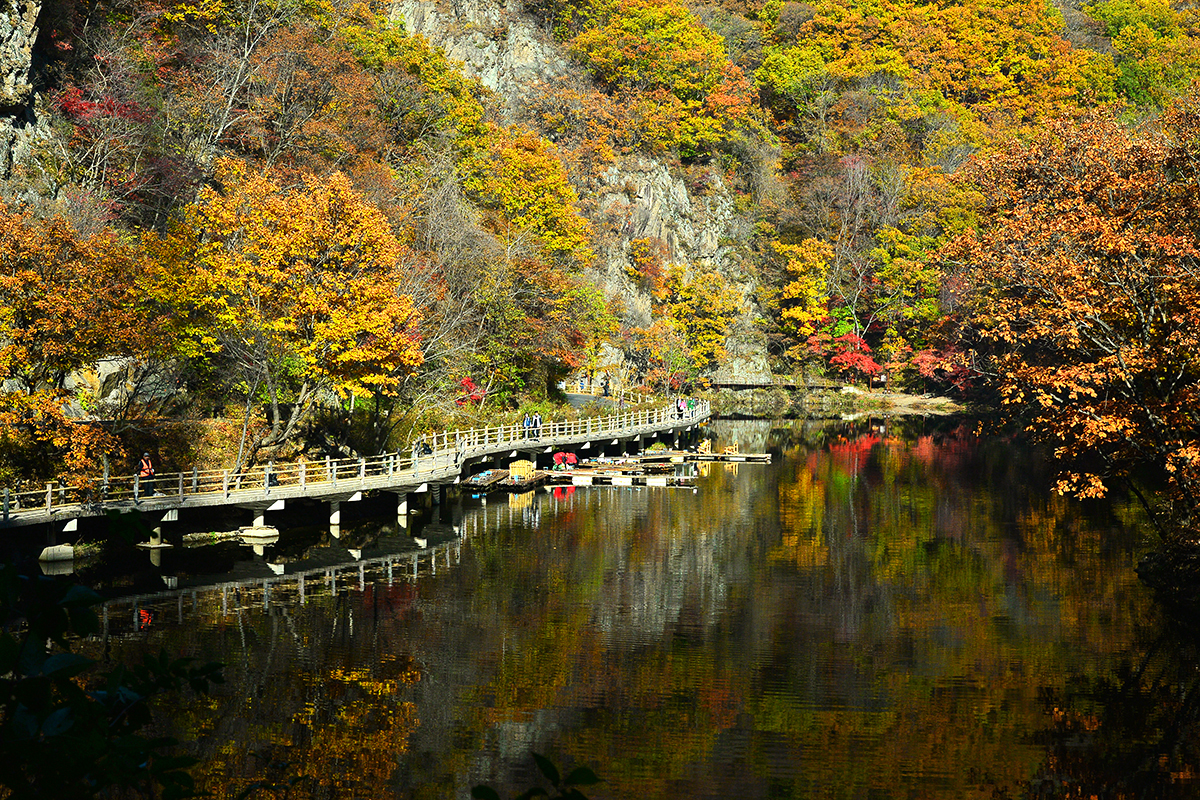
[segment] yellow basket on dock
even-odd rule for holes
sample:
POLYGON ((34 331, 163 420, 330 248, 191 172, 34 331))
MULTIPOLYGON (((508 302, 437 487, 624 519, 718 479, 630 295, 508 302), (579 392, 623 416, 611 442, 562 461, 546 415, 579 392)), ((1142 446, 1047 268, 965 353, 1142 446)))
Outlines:
POLYGON ((529 460, 522 459, 509 463, 509 469, 510 479, 514 481, 525 480, 532 477, 534 470, 534 464, 529 460))

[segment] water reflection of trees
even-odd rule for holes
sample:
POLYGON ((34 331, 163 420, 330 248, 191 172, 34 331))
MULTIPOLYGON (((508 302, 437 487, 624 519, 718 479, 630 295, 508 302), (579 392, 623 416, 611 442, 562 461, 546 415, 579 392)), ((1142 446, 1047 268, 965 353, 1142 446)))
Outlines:
POLYGON ((177 627, 156 626, 147 634, 143 647, 152 652, 160 646, 177 653, 206 653, 225 664, 226 687, 210 697, 194 698, 171 709, 173 732, 201 762, 195 773, 200 788, 218 798, 240 797, 249 789, 253 798, 393 797, 395 788, 389 783, 419 721, 411 689, 421 676, 410 655, 391 648, 389 638, 412 606, 411 584, 399 583, 392 587, 368 586, 363 593, 342 591, 338 596, 316 599, 305 606, 278 604, 267 613, 236 596, 230 601, 228 614, 220 614, 220 592, 204 598, 189 625, 177 627))
POLYGON ((1148 629, 1139 648, 1130 651, 1113 672, 1101 675, 1076 675, 1062 688, 1046 688, 1043 697, 1048 724, 1035 739, 1046 747, 1046 759, 1027 785, 1025 795, 1040 800, 1067 798, 1099 798, 1103 800, 1123 800, 1127 798, 1193 798, 1200 792, 1200 628, 1190 612, 1186 619, 1169 615, 1148 629))
POLYGON ((563 764, 587 763, 606 777, 608 796, 803 796, 816 786, 842 787, 846 795, 984 796, 1021 785, 1043 757, 1031 737, 1046 726, 1037 694, 1065 668, 1097 681, 1128 647, 1145 612, 1126 532, 1140 520, 1115 500, 1089 508, 1049 495, 1039 460, 1002 440, 981 441, 957 423, 868 421, 855 425, 746 423, 713 432, 719 445, 736 435, 742 450, 772 450, 775 465, 709 469, 702 491, 607 488, 539 495, 520 504, 488 505, 489 524, 464 545, 462 565, 416 584, 379 585, 252 618, 212 614, 211 623, 164 634, 174 648, 230 662, 234 688, 220 704, 188 710, 200 757, 215 759, 208 786, 245 785, 274 762, 279 780, 304 775, 318 795, 446 797, 478 781, 525 786, 529 750, 548 752, 563 764))
POLYGON ((1067 664, 1103 664, 1133 633, 1128 626, 1141 614, 1129 567, 1128 528, 1138 523, 1119 503, 1086 508, 1049 495, 1039 460, 1004 441, 979 442, 967 427, 939 424, 913 432, 882 421, 854 427, 814 424, 778 427, 748 422, 718 433, 718 445, 735 437, 743 450, 767 448, 787 457, 783 469, 744 474, 712 468, 705 492, 688 503, 651 502, 638 516, 622 517, 607 501, 587 515, 595 546, 575 549, 595 555, 595 563, 579 563, 570 584, 578 593, 579 615, 534 626, 558 635, 499 664, 489 691, 503 685, 506 702, 488 706, 488 720, 525 720, 527 745, 551 737, 578 759, 590 759, 615 782, 615 796, 658 795, 672 791, 757 796, 812 783, 902 794, 934 780, 945 797, 1016 785, 1038 761, 1027 737, 1043 723, 1036 697, 1042 680, 1067 664), (573 721, 557 732, 537 710, 544 704, 588 709, 586 725, 573 721))

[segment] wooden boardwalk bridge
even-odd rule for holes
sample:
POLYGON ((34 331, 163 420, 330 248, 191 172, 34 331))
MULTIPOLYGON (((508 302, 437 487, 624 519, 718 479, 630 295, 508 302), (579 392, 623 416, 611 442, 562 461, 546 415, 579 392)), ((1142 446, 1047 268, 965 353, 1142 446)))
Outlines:
POLYGON ((152 520, 177 521, 182 510, 218 507, 239 507, 253 512, 253 525, 264 525, 266 511, 281 510, 289 500, 310 499, 329 503, 331 531, 340 525, 340 503, 358 500, 367 492, 387 492, 397 495, 397 519, 407 519, 409 497, 460 482, 474 464, 492 459, 529 457, 564 449, 587 449, 595 445, 618 445, 641 448, 647 439, 674 438, 710 417, 711 409, 706 401, 696 401, 693 408, 678 413, 674 405, 628 411, 597 418, 544 422, 535 438, 531 430, 518 425, 441 432, 423 437, 410 453, 390 453, 369 458, 337 459, 268 465, 249 471, 231 474, 228 470, 197 470, 156 475, 152 492, 137 476, 108 478, 78 487, 49 483, 44 490, 17 492, 4 488, 0 528, 50 526, 52 546, 55 532, 73 532, 82 518, 102 516, 108 512, 138 510, 152 520), (418 445, 427 445, 429 452, 422 454, 418 445))

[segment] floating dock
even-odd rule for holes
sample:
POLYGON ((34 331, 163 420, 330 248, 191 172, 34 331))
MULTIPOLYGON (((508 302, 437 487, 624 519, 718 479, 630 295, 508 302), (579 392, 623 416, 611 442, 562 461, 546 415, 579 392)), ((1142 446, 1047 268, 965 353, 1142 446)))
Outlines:
POLYGON ((614 470, 584 469, 551 472, 548 480, 552 485, 636 487, 693 486, 696 479, 696 475, 654 474, 614 470))
POLYGON ((770 453, 724 452, 720 453, 664 450, 633 455, 589 459, 568 469, 536 470, 528 473, 524 470, 489 469, 462 482, 466 490, 478 494, 504 491, 514 493, 527 492, 541 485, 558 486, 673 487, 694 487, 698 474, 682 474, 677 465, 700 462, 753 463, 771 463, 770 453))
MULTIPOLYGON (((612 459, 613 463, 641 464, 648 468, 656 464, 671 464, 699 462, 771 463, 771 453, 711 452, 677 451, 665 450, 627 456, 620 459, 612 459)), ((593 465, 604 462, 597 460, 590 460, 584 465, 593 465)))

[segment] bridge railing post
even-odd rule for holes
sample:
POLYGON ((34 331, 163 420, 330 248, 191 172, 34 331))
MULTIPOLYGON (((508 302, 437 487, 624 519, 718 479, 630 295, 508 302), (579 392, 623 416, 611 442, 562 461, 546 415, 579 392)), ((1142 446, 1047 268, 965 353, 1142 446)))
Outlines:
POLYGON ((194 465, 192 472, 192 493, 197 494, 199 490, 199 475, 198 466, 194 465))
POLYGON ((140 475, 135 475, 133 485, 133 499, 136 504, 140 500, 140 475))
POLYGON ((6 524, 9 520, 10 514, 10 489, 6 486, 3 490, 3 520, 6 524))
POLYGON ((222 470, 222 491, 225 499, 229 499, 229 470, 222 470))

